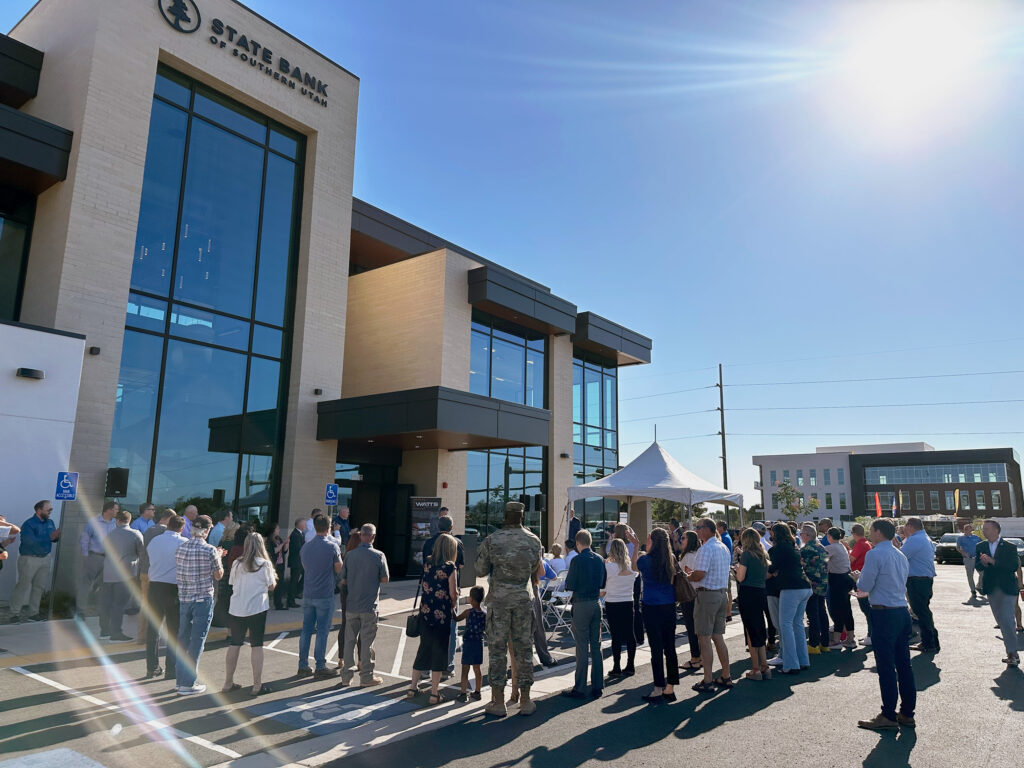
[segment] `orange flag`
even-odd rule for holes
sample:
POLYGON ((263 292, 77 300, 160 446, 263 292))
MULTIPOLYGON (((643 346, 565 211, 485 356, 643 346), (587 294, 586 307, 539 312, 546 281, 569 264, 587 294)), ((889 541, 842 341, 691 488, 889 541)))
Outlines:
POLYGON ((876 518, 882 518, 882 510, 879 495, 877 491, 875 494, 875 500, 876 518))

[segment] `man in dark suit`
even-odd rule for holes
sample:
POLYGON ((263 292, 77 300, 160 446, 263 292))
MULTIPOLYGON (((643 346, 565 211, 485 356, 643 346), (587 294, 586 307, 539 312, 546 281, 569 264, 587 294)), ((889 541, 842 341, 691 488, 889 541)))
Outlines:
POLYGON ((576 534, 582 529, 582 523, 576 516, 574 507, 570 506, 569 512, 570 516, 568 522, 568 530, 566 542, 567 553, 575 549, 576 543, 576 534))
POLYGON ((981 576, 979 590, 988 597, 990 607, 1000 629, 1007 655, 1003 660, 1008 666, 1015 667, 1020 665, 1014 613, 1018 592, 1024 592, 1017 576, 1020 565, 1016 547, 1001 537, 1001 526, 995 519, 988 519, 983 525, 982 532, 985 540, 977 545, 975 556, 976 569, 981 576))
POLYGON ((304 571, 301 559, 301 550, 305 542, 305 530, 307 523, 306 518, 300 518, 295 521, 295 525, 289 536, 288 565, 290 573, 287 608, 297 608, 296 597, 301 594, 304 571))

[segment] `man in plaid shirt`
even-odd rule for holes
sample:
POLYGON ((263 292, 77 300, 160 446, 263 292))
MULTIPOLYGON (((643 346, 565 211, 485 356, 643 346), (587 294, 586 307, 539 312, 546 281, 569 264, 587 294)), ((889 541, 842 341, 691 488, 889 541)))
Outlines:
POLYGON ((715 522, 708 518, 701 518, 696 525, 696 533, 701 542, 694 568, 686 574, 697 591, 694 609, 694 624, 701 648, 704 680, 692 687, 697 691, 706 692, 714 690, 716 686, 727 688, 732 687, 728 651, 724 641, 725 624, 729 609, 727 589, 729 582, 731 556, 728 548, 719 537, 715 522), (712 681, 712 672, 715 650, 723 670, 719 677, 712 681))
POLYGON ((201 694, 206 690, 206 686, 197 682, 198 664, 212 620, 214 603, 214 582, 222 578, 221 550, 207 543, 206 539, 213 526, 210 516, 200 515, 193 520, 190 540, 180 546, 176 552, 177 581, 180 617, 178 639, 179 657, 176 669, 177 693, 181 695, 201 694))

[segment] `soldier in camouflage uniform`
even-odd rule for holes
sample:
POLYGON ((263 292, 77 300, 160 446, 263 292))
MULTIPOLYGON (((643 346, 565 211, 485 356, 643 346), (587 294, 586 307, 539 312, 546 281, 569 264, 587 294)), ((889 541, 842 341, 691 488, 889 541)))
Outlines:
POLYGON ((523 527, 524 504, 512 501, 506 505, 504 528, 488 536, 478 550, 476 562, 477 576, 490 578, 489 603, 486 624, 486 630, 489 649, 489 681, 492 693, 491 703, 484 709, 487 714, 503 716, 507 714, 504 697, 507 646, 510 640, 515 660, 517 682, 520 692, 520 715, 531 715, 537 708, 529 696, 533 678, 532 648, 533 644, 533 616, 531 577, 542 565, 542 546, 538 537, 523 527))

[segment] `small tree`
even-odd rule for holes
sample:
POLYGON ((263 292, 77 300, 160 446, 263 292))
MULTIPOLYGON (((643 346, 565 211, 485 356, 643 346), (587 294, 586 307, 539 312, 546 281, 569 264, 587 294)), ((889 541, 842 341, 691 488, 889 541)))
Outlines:
POLYGON ((192 21, 189 15, 189 10, 187 4, 182 0, 173 0, 167 9, 167 13, 174 18, 174 27, 180 30, 184 30, 192 21))
POLYGON ((814 498, 807 499, 786 479, 777 484, 775 491, 779 502, 781 511, 789 520, 794 521, 802 514, 813 514, 819 507, 819 501, 814 498))

